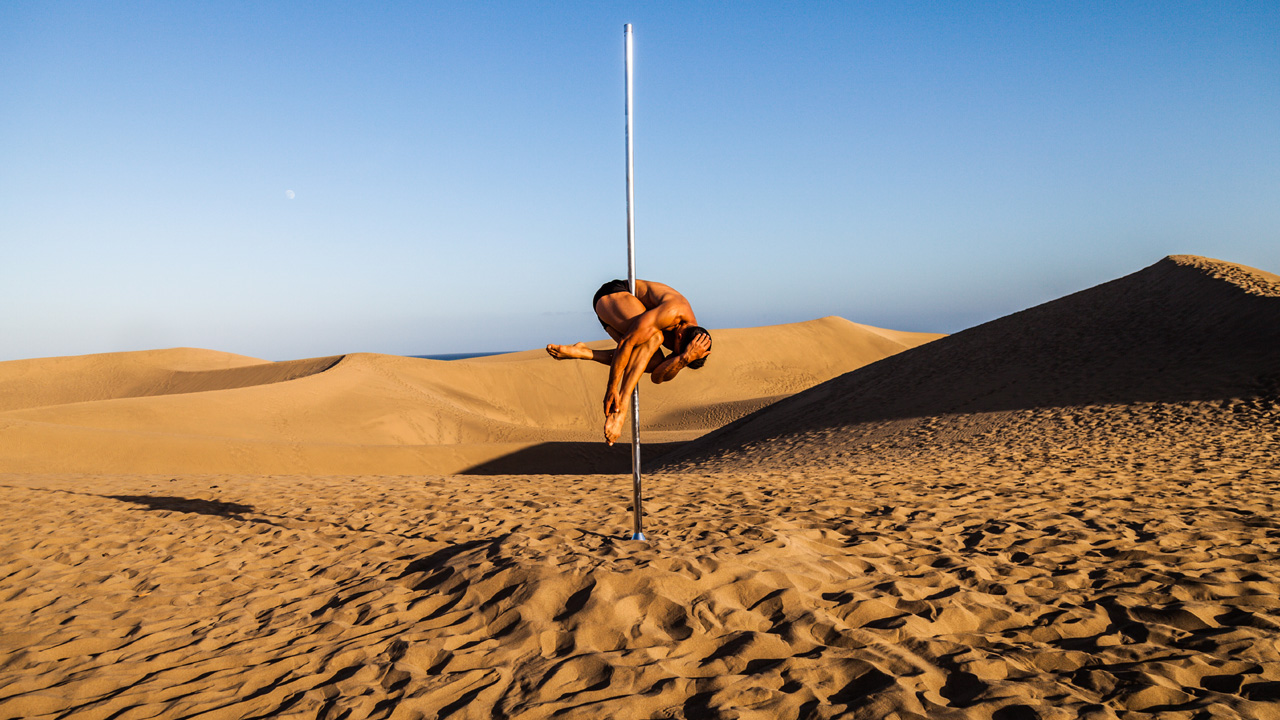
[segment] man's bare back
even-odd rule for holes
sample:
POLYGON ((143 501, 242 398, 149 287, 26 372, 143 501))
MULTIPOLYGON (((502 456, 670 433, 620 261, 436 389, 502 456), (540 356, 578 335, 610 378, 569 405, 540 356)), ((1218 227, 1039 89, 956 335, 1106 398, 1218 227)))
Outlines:
POLYGON ((666 284, 636 279, 636 293, 620 292, 602 296, 595 304, 594 308, 601 321, 620 338, 630 332, 640 318, 647 313, 658 313, 654 322, 664 330, 673 330, 682 324, 697 325, 693 310, 684 296, 666 284))
POLYGON ((654 383, 670 381, 685 367, 700 368, 711 348, 710 334, 699 327, 690 304, 682 294, 665 284, 637 279, 635 294, 628 292, 620 280, 605 284, 596 295, 594 309, 607 333, 620 344, 612 351, 594 351, 582 343, 546 346, 548 353, 554 358, 594 360, 611 366, 604 401, 605 424, 604 433, 607 444, 615 442, 621 433, 627 402, 643 373, 649 372, 654 383), (672 354, 665 357, 661 349, 665 345, 672 354))

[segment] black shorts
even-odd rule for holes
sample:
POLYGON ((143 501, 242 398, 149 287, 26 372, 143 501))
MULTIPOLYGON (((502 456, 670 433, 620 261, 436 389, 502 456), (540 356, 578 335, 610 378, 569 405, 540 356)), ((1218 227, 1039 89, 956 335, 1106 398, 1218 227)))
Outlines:
MULTIPOLYGON (((615 279, 605 283, 598 289, 593 297, 592 304, 593 312, 595 306, 602 297, 620 292, 630 292, 629 283, 625 280, 615 279)), ((607 330, 609 326, 602 320, 600 320, 601 326, 607 330)))

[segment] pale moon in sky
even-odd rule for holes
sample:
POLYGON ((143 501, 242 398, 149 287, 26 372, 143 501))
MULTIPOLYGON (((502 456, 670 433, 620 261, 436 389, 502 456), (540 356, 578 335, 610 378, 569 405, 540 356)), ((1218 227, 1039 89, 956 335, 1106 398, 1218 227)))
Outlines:
POLYGON ((295 198, 295 193, 293 190, 289 189, 290 190, 286 190, 285 194, 287 198, 291 200, 295 198))

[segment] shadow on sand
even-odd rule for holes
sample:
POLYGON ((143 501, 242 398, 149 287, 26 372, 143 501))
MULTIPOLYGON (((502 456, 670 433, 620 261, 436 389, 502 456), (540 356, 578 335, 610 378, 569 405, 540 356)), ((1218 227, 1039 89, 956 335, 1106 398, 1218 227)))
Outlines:
MULTIPOLYGON (((631 450, 629 442, 620 442, 611 447, 601 442, 545 442, 479 464, 458 473, 465 475, 576 475, 599 474, 629 474, 631 470, 631 450)), ((682 442, 645 443, 642 439, 641 457, 646 463, 659 458, 686 444, 682 442)))
POLYGON ((245 504, 172 496, 128 495, 111 495, 100 497, 141 505, 153 510, 164 510, 233 518, 244 520, 244 515, 255 513, 254 507, 245 504))
MULTIPOLYGON (((883 359, 757 411, 689 443, 662 461, 702 458, 772 439, 879 421, 1063 407, 1218 401, 1253 398, 1280 399, 1280 295, 1257 292, 1214 275, 1191 258, 1171 257, 1137 273, 987 323, 883 359)), ((1248 270, 1225 270, 1246 276, 1248 270)))

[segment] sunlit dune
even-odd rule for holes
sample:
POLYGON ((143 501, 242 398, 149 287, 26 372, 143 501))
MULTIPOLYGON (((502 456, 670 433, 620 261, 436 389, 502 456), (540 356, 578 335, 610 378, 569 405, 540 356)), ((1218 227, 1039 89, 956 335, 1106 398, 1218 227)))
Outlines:
MULTIPOLYGON (((272 363, 212 351, 180 349, 0 363, 0 388, 4 388, 0 424, 9 439, 0 446, 0 457, 11 470, 163 473, 188 472, 417 474, 461 472, 515 453, 534 466, 514 471, 601 471, 629 467, 629 448, 603 446, 598 415, 608 368, 594 363, 552 360, 542 349, 473 360, 444 362, 369 353, 272 363)), ((657 450, 697 436, 798 391, 939 336, 881 330, 833 317, 804 323, 763 328, 716 330, 716 357, 700 371, 686 371, 678 383, 642 388, 643 432, 657 450)))

